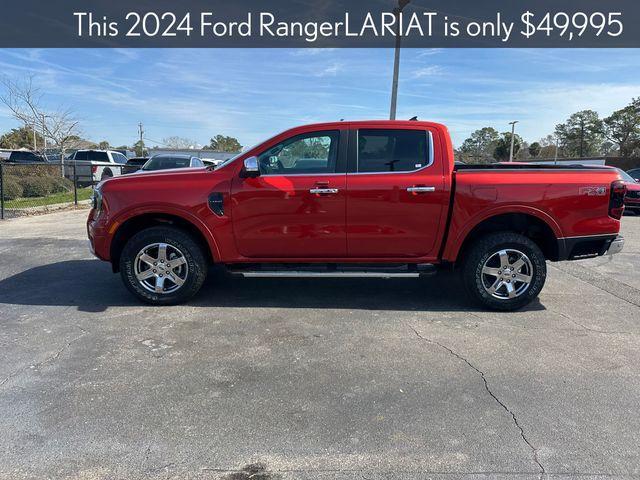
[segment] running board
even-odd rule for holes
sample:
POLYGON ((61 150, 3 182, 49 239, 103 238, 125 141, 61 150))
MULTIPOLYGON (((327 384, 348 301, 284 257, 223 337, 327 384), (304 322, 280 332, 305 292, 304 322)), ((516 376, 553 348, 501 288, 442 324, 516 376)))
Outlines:
POLYGON ((289 278, 357 278, 361 277, 370 278, 416 278, 420 276, 432 275, 436 273, 435 265, 429 264, 377 265, 340 264, 318 265, 307 264, 303 265, 288 264, 280 265, 269 264, 247 265, 236 265, 227 266, 228 272, 250 278, 266 278, 270 277, 289 278))

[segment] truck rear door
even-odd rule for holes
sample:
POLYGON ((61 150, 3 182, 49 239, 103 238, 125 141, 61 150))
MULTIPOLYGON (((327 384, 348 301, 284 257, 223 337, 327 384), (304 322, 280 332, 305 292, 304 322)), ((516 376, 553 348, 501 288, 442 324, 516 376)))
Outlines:
POLYGON ((349 257, 360 258, 427 257, 437 248, 440 220, 448 203, 448 194, 445 190, 443 167, 441 162, 435 162, 433 133, 423 127, 395 129, 367 127, 350 131, 349 154, 349 167, 347 175, 347 247, 349 257))

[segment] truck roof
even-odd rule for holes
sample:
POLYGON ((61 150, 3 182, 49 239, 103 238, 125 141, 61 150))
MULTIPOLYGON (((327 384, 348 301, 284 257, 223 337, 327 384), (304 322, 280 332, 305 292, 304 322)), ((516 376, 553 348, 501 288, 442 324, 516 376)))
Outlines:
POLYGON ((386 120, 380 119, 378 120, 349 120, 333 122, 329 122, 310 124, 295 127, 289 130, 294 130, 298 128, 308 128, 310 127, 323 129, 326 128, 340 128, 341 126, 348 125, 352 127, 361 127, 371 126, 392 128, 411 127, 419 126, 424 127, 429 127, 439 129, 446 129, 447 127, 441 123, 425 121, 401 120, 386 120))

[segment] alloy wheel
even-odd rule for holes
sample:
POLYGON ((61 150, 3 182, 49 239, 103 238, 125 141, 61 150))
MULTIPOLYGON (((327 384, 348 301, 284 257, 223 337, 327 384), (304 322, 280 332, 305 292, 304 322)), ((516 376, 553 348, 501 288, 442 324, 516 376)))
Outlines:
POLYGON ((482 284, 486 292, 495 298, 502 300, 507 300, 519 297, 528 289, 531 284, 533 277, 533 268, 532 263, 526 254, 518 250, 512 249, 501 249, 490 256, 484 263, 482 269, 482 284))
POLYGON ((153 243, 142 248, 135 258, 134 265, 134 273, 140 285, 147 290, 159 294, 167 294, 172 293, 182 287, 186 280, 189 272, 187 261, 182 252, 176 247, 170 244, 164 243, 153 243))

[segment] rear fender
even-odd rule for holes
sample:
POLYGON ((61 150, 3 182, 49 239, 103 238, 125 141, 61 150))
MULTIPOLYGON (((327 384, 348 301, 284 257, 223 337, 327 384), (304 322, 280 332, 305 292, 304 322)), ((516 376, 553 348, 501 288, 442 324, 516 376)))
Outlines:
POLYGON ((520 205, 505 205, 481 212, 467 221, 465 225, 456 232, 450 232, 449 240, 443 252, 442 259, 448 262, 455 262, 460 252, 460 250, 466 238, 473 229, 483 222, 497 216, 505 214, 526 214, 537 218, 547 224, 551 228, 557 240, 563 237, 561 228, 555 220, 549 215, 543 211, 530 206, 520 205))

